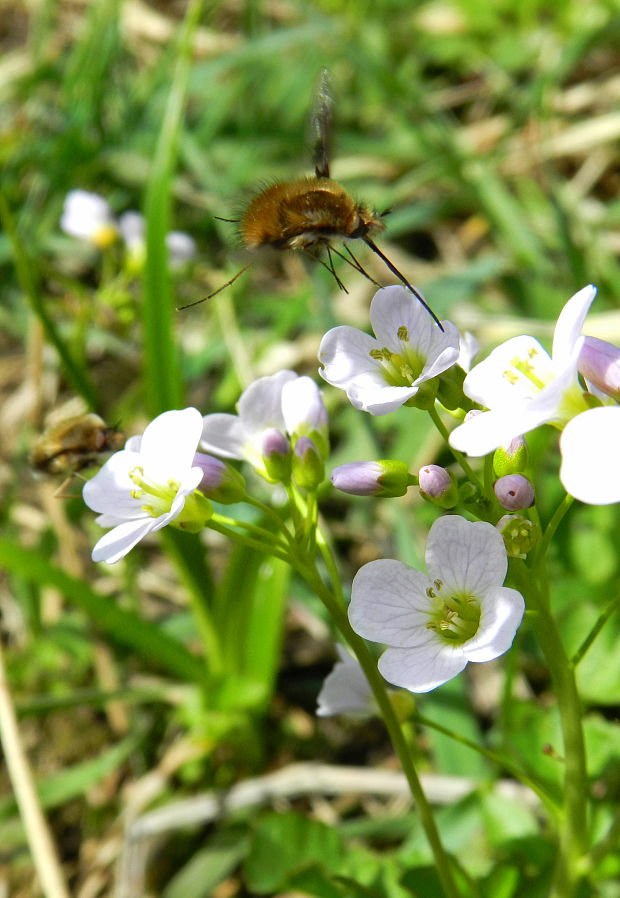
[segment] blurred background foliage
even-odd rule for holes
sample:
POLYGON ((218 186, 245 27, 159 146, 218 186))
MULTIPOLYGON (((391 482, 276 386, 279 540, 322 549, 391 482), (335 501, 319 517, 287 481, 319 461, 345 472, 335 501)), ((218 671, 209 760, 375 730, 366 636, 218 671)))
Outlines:
MULTIPOLYGON (((286 367, 315 375, 319 338, 336 322, 365 327, 374 287, 349 269, 339 272, 350 292, 340 293, 327 272, 292 255, 257 260, 248 274, 211 302, 176 312, 215 288, 247 261, 231 222, 261 185, 311 172, 308 117, 320 68, 330 68, 336 105, 332 174, 357 198, 389 214, 382 247, 441 315, 474 332, 484 348, 526 331, 547 340, 565 299, 590 281, 600 288, 588 332, 619 341, 620 13, 616 0, 496 0, 373 1, 233 0, 215 3, 132 0, 1 0, 0 5, 0 158, 2 165, 0 259, 0 522, 1 610, 10 675, 26 741, 74 893, 81 898, 111 893, 114 863, 121 852, 123 814, 302 759, 390 766, 390 751, 379 725, 314 720, 315 695, 334 658, 329 628, 312 597, 279 564, 227 546, 211 533, 207 562, 198 540, 174 535, 135 550, 123 564, 104 570, 88 560, 97 529, 78 497, 79 480, 59 499, 56 484, 32 477, 28 450, 55 408, 91 408, 132 434, 160 410, 191 403, 206 412, 229 409, 252 378, 286 367), (127 271, 118 245, 102 253, 59 231, 65 194, 76 187, 99 193, 117 214, 135 208, 146 214, 148 255, 144 271, 127 271), (189 232, 198 243, 198 260, 181 271, 168 271, 163 238, 172 227, 189 232)), ((248 813, 222 825, 171 837, 151 870, 150 893, 170 898, 275 894, 285 887, 316 895, 439 896, 416 820, 384 805, 343 800, 335 808, 309 799, 300 807, 324 821, 265 817, 254 827, 248 813), (266 847, 293 832, 308 853, 273 871, 266 847), (381 863, 370 846, 395 848, 381 863), (402 877, 413 866, 423 887, 402 877)), ((556 762, 543 747, 558 740, 545 667, 526 632, 507 669, 453 682, 419 703, 426 714, 466 737, 510 750, 522 765, 553 783, 556 762)), ((450 850, 469 849, 463 863, 487 896, 544 895, 548 852, 532 813, 514 804, 495 804, 484 790, 444 810, 442 824, 450 850), (506 859, 493 871, 492 856, 506 859)), ((554 576, 565 635, 574 650, 617 586, 619 545, 616 510, 575 508, 559 534, 554 576)), ((345 501, 326 492, 324 506, 342 554, 345 583, 364 561, 393 553, 409 563, 420 562, 432 512, 411 496, 392 502, 345 501)), ((330 390, 335 463, 382 455, 403 458, 415 469, 438 459, 438 444, 423 414, 406 408, 372 424, 330 390)), ((620 634, 613 619, 582 661, 580 682, 589 705, 594 780, 618 766, 618 667, 608 663, 620 634)), ((0 858, 7 895, 38 895, 7 779, 0 809, 0 858)), ((492 778, 499 772, 462 745, 429 729, 419 739, 421 763, 434 773, 492 778)), ((536 433, 532 451, 546 462, 538 485, 546 517, 557 502, 555 440, 536 433)), ((614 865, 601 873, 601 895, 619 896, 614 865)), ((392 281, 379 260, 363 255, 362 262, 382 284, 392 281)), ((602 790, 598 825, 603 828, 614 795, 602 790)))

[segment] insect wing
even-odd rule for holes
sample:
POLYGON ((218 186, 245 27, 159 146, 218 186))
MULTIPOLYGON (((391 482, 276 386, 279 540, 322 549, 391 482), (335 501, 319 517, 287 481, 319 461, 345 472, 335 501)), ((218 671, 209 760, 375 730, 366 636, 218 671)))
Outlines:
POLYGON ((329 71, 324 68, 321 72, 311 119, 314 139, 314 159, 315 173, 318 178, 330 178, 330 151, 331 131, 333 115, 333 103, 330 88, 330 80, 329 71))

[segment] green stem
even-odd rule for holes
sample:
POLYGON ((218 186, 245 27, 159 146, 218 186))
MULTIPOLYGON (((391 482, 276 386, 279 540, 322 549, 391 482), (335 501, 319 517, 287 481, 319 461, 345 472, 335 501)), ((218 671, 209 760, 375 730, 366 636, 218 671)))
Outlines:
POLYGON ((444 439, 455 459, 461 467, 470 480, 484 493, 484 485, 463 454, 451 447, 449 443, 449 432, 442 420, 436 408, 433 407, 428 410, 431 418, 437 429, 444 439))
POLYGON ((617 611, 620 604, 620 597, 617 596, 610 600, 601 613, 594 625, 583 641, 579 648, 571 660, 572 665, 576 668, 585 655, 609 618, 617 611))
POLYGON ((435 861, 437 872, 447 898, 460 898, 460 893, 454 879, 449 858, 443 846, 433 815, 431 807, 422 788, 406 739, 391 703, 383 681, 378 672, 376 662, 363 640, 354 632, 349 623, 345 608, 323 581, 316 570, 309 566, 306 559, 300 559, 295 566, 300 574, 323 601, 341 634, 353 650, 367 678, 387 729, 394 749, 399 758, 435 861))
POLYGON ((553 680, 563 735, 565 765, 563 814, 560 823, 560 844, 554 879, 549 898, 570 898, 575 894, 583 873, 580 865, 587 848, 587 773, 581 709, 574 673, 574 666, 567 657, 556 622, 549 608, 548 585, 544 556, 539 554, 539 561, 531 570, 521 563, 513 562, 511 570, 520 582, 522 591, 536 611, 532 618, 535 631, 553 680))
MULTIPOLYGON (((275 544, 284 552, 288 548, 279 539, 278 535, 272 531, 254 524, 226 516, 219 513, 214 513, 209 520, 209 522, 214 521, 219 524, 231 528, 238 528, 247 531, 250 536, 271 546, 275 544)), ((280 522, 280 529, 282 529, 282 522, 280 522)))
POLYGON ((536 554, 536 558, 546 558, 549 547, 552 540, 559 525, 574 502, 574 498, 566 494, 562 501, 556 509, 544 533, 536 554))
POLYGON ((553 797, 546 792, 547 791, 509 758, 478 744, 456 732, 414 711, 412 719, 419 724, 435 730, 478 753, 492 762, 498 767, 507 770, 513 777, 531 790, 552 814, 557 815, 561 809, 553 797))
POLYGON ((235 530, 228 527, 218 521, 218 516, 214 515, 207 523, 208 527, 218 532, 237 543, 250 547, 254 549, 263 555, 270 554, 291 565, 291 556, 280 550, 274 543, 274 535, 270 533, 271 542, 266 542, 252 538, 245 534, 241 534, 235 530))

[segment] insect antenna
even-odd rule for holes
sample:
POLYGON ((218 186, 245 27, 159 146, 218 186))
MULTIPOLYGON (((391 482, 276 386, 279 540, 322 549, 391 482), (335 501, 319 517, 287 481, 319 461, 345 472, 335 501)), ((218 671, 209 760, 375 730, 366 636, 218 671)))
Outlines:
POLYGON ((218 216, 214 216, 214 220, 219 220, 225 222, 234 223, 238 223, 242 220, 240 219, 231 219, 218 216))
POLYGON ((444 331, 442 324, 436 315, 418 291, 413 287, 396 267, 375 244, 368 236, 362 238, 372 251, 380 257, 389 269, 417 299, 431 316, 442 332, 444 331))
POLYGON ((330 144, 332 120, 332 99, 330 89, 330 78, 328 69, 324 68, 321 70, 312 117, 312 125, 315 137, 315 141, 313 159, 315 167, 316 178, 330 178, 330 144))
POLYGON ((243 274, 251 267, 252 263, 251 262, 242 268, 229 280, 207 296, 181 307, 177 307, 177 311, 182 311, 197 305, 212 298, 231 285, 243 274))

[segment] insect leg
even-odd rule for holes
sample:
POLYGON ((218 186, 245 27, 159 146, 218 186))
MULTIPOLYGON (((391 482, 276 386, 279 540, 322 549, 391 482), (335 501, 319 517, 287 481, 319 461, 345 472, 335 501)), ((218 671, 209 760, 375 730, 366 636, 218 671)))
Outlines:
POLYGON ((213 292, 199 300, 177 308, 177 311, 185 310, 212 298, 231 285, 244 273, 250 268, 253 263, 249 263, 241 269, 230 279, 213 292))
POLYGON ((377 282, 363 267, 346 244, 344 244, 344 248, 350 258, 348 258, 334 247, 332 247, 332 251, 376 286, 380 288, 382 285, 377 282))
POLYGON ((329 261, 329 265, 317 254, 312 253, 308 249, 304 249, 305 253, 316 262, 322 265, 334 278, 339 288, 344 292, 348 294, 348 290, 335 271, 329 245, 327 245, 327 250, 329 261))

